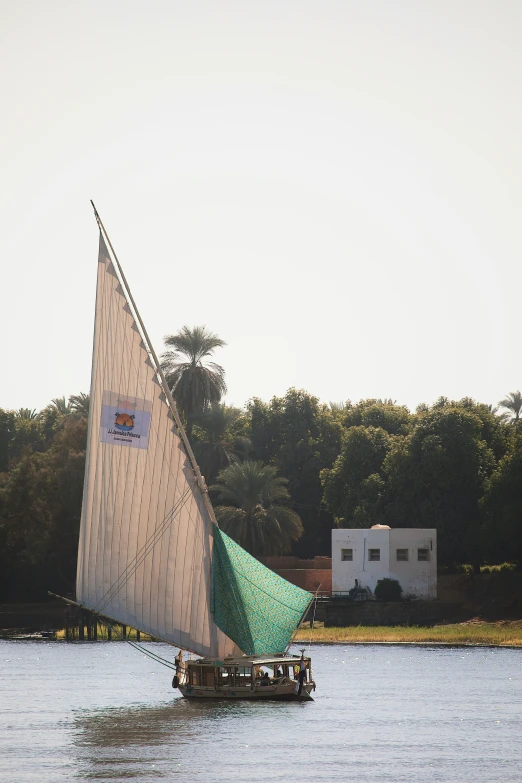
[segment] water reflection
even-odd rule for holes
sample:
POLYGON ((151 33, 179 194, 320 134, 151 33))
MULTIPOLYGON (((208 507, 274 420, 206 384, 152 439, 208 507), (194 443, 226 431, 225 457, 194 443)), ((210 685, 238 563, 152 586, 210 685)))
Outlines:
POLYGON ((90 746, 107 748, 148 744, 157 746, 166 742, 173 744, 188 742, 195 734, 199 735, 204 728, 202 724, 225 720, 229 717, 236 721, 241 718, 241 713, 247 711, 247 704, 239 702, 232 703, 191 701, 177 697, 172 703, 159 706, 149 706, 137 705, 125 708, 114 708, 75 714, 75 745, 80 746, 90 746))
POLYGON ((77 751, 78 770, 77 777, 90 780, 147 779, 147 776, 165 777, 165 748, 169 749, 168 756, 169 762, 182 763, 176 748, 189 742, 194 738, 194 727, 183 716, 184 711, 177 700, 171 704, 159 706, 133 706, 126 708, 114 708, 84 713, 80 712, 75 715, 73 743, 77 751))
MULTIPOLYGON (((215 743, 229 743, 232 736, 237 738, 236 747, 239 755, 250 746, 241 739, 241 725, 254 719, 267 727, 281 717, 281 712, 297 707, 300 713, 304 705, 298 703, 294 704, 247 702, 202 702, 176 698, 172 703, 156 706, 135 705, 130 707, 81 712, 75 714, 73 743, 77 754, 77 778, 88 780, 111 781, 122 779, 156 780, 178 773, 185 775, 185 779, 192 779, 201 772, 200 761, 215 743)), ((209 769, 208 756, 205 765, 209 769)))

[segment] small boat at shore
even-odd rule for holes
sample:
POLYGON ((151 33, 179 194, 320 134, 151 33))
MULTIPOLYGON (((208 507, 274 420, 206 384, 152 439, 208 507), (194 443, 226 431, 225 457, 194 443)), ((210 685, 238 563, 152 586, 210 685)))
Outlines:
POLYGON ((135 628, 180 649, 174 661, 141 649, 176 672, 172 683, 187 698, 310 700, 314 688, 310 657, 287 655, 295 630, 308 611, 314 595, 293 585, 271 571, 219 529, 209 495, 161 367, 104 226, 95 210, 100 233, 89 420, 76 587, 76 604, 102 619, 135 628), (184 659, 184 651, 197 658, 184 659))

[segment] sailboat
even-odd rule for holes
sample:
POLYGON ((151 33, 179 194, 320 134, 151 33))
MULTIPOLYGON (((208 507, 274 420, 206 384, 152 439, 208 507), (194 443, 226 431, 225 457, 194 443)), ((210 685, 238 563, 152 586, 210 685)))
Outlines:
POLYGON ((294 635, 314 596, 286 581, 249 554, 219 528, 209 495, 157 357, 105 228, 93 203, 100 234, 87 449, 77 571, 76 599, 79 606, 113 622, 128 625, 178 648, 174 661, 163 661, 176 669, 172 684, 187 698, 310 700, 315 687, 309 656, 287 654, 294 635))

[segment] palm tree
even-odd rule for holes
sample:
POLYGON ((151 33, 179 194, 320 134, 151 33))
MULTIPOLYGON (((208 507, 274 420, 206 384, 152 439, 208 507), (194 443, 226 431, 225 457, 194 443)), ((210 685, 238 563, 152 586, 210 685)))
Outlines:
POLYGON ((288 480, 277 476, 276 467, 263 465, 260 461, 248 460, 244 462, 236 462, 220 472, 212 490, 217 494, 218 500, 227 502, 231 505, 221 505, 216 507, 216 515, 221 528, 246 550, 257 557, 281 554, 290 550, 292 541, 298 540, 304 532, 302 522, 298 514, 285 505, 290 498, 286 485, 288 480))
POLYGON ((499 406, 511 412, 513 415, 511 419, 514 424, 519 421, 522 408, 522 395, 520 391, 507 394, 507 397, 499 402, 499 406))
POLYGON ((70 405, 66 401, 65 396, 59 398, 55 398, 51 400, 51 402, 48 407, 51 408, 55 407, 60 415, 65 416, 70 414, 72 409, 70 405))
POLYGON ((215 402, 219 402, 226 389, 224 378, 225 373, 223 367, 213 362, 202 363, 205 358, 211 356, 215 348, 222 347, 227 344, 204 326, 189 327, 184 326, 178 333, 165 337, 165 344, 175 350, 166 351, 161 357, 161 366, 176 402, 185 419, 187 427, 187 436, 191 436, 193 424, 191 417, 196 413, 202 412, 215 402))
POLYGON ((71 395, 69 398, 69 405, 72 411, 77 414, 81 416, 88 417, 89 413, 90 401, 90 395, 81 392, 79 395, 71 395))
POLYGON ((15 412, 15 417, 20 420, 34 420, 38 419, 38 414, 35 409, 21 408, 15 412))
POLYGON ((191 420, 197 429, 195 435, 201 432, 203 436, 200 440, 194 440, 192 444, 197 461, 208 484, 214 482, 219 472, 234 462, 247 459, 251 446, 251 441, 239 433, 244 415, 240 409, 222 404, 212 403, 211 407, 201 413, 192 415, 191 420))

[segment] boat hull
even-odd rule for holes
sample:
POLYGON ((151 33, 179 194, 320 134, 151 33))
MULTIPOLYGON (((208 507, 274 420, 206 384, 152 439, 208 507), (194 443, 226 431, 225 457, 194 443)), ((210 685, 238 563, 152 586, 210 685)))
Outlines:
POLYGON ((313 683, 307 683, 303 686, 301 694, 298 696, 296 683, 285 685, 258 686, 253 690, 250 688, 227 688, 217 689, 210 687, 188 687, 180 686, 179 689, 184 698, 199 700, 205 699, 232 700, 265 700, 288 701, 314 701, 310 693, 313 688, 313 683))

